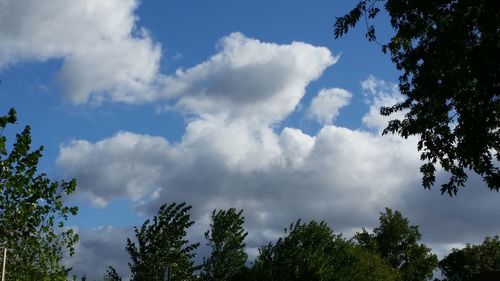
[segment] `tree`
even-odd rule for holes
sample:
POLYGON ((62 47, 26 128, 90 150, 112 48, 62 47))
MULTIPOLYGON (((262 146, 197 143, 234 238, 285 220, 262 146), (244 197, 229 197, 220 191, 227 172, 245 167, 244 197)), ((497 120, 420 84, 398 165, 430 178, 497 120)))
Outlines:
POLYGON ((370 252, 363 248, 358 246, 352 246, 351 254, 354 260, 353 264, 350 268, 348 278, 343 280, 375 281, 401 281, 401 275, 398 270, 393 268, 384 260, 376 253, 370 252))
POLYGON ((470 169, 480 175, 490 189, 498 191, 500 187, 500 170, 498 164, 500 160, 500 58, 500 2, 487 0, 468 1, 464 0, 419 1, 401 0, 361 0, 349 13, 336 19, 334 32, 336 38, 343 36, 363 16, 368 28, 366 36, 371 41, 376 41, 375 27, 367 22, 376 17, 380 10, 378 4, 383 1, 395 33, 389 43, 381 45, 383 52, 390 52, 392 60, 401 74, 399 78, 399 88, 405 100, 392 106, 381 108, 381 114, 387 116, 397 112, 406 112, 404 119, 390 121, 383 134, 396 133, 405 138, 414 135, 419 137, 418 148, 421 153, 421 159, 426 162, 419 168, 423 175, 422 183, 425 188, 430 188, 435 182, 436 164, 450 174, 449 180, 441 185, 441 192, 456 195, 458 188, 464 185, 468 178, 467 173, 470 169))
POLYGON ((439 263, 439 267, 447 280, 458 280, 462 281, 475 280, 474 275, 495 271, 500 271, 500 241, 498 236, 492 237, 486 237, 482 244, 476 245, 467 244, 465 248, 461 249, 453 249, 451 253, 444 258, 439 263))
POLYGON ((243 210, 237 212, 235 208, 231 208, 226 211, 221 210, 212 212, 212 220, 211 229, 205 233, 205 237, 208 241, 208 245, 212 249, 211 256, 205 260, 203 267, 203 275, 206 280, 215 281, 225 281, 229 280, 243 268, 247 260, 248 256, 244 250, 245 245, 244 240, 248 233, 243 229, 244 219, 242 214, 243 210))
POLYGON ((109 266, 106 272, 106 274, 104 278, 104 281, 122 281, 122 279, 117 272, 112 266, 109 266))
POLYGON ((6 280, 67 280, 68 269, 61 263, 64 252, 74 255, 74 245, 78 240, 78 235, 70 228, 65 228, 65 222, 70 215, 77 215, 78 208, 64 205, 64 198, 74 192, 76 185, 76 180, 56 182, 50 180, 45 173, 38 173, 38 162, 42 156, 43 146, 33 151, 31 145, 30 126, 25 127, 21 133, 17 134, 16 139, 9 152, 7 138, 2 134, 8 124, 14 124, 17 118, 15 110, 11 109, 7 115, 0 118, 0 215, 0 247, 5 247, 9 249, 6 267, 6 280))
POLYGON ((248 281, 261 280, 257 278, 255 276, 255 271, 253 267, 251 265, 250 267, 244 266, 236 273, 229 279, 232 281, 248 281))
POLYGON ((341 280, 396 280, 396 275, 394 270, 376 255, 365 251, 344 238, 340 234, 336 234, 323 222, 318 223, 313 221, 303 225, 300 220, 290 225, 287 236, 278 240, 273 246, 272 242, 261 248, 254 267, 255 280, 283 281, 304 280, 312 281, 341 280))
POLYGON ((401 273, 402 280, 409 281, 413 281, 426 280, 432 277, 433 271, 436 268, 438 260, 436 255, 430 253, 430 249, 423 244, 418 243, 421 237, 417 226, 410 225, 408 219, 404 218, 399 211, 394 212, 387 207, 385 213, 381 213, 379 220, 381 224, 373 230, 373 234, 369 234, 366 230, 356 234, 354 238, 360 246, 373 253, 376 253, 401 273))
POLYGON ((130 255, 132 260, 129 264, 132 274, 132 280, 139 281, 162 281, 167 268, 168 268, 172 281, 185 281, 194 279, 193 273, 197 268, 192 260, 195 256, 194 252, 200 243, 190 244, 185 238, 187 229, 195 222, 190 220, 190 216, 188 212, 192 208, 184 203, 179 204, 174 203, 161 206, 159 210, 158 215, 153 218, 152 223, 149 219, 144 222, 141 228, 134 227, 137 243, 127 238, 127 251, 130 255))

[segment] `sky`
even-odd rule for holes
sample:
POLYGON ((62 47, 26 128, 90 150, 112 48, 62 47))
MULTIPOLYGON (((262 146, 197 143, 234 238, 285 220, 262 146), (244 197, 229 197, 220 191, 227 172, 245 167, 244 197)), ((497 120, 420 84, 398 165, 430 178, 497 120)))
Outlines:
MULTIPOLYGON (((99 278, 110 264, 124 277, 129 276, 126 238, 134 236, 132 228, 154 215, 163 203, 186 202, 193 206, 191 218, 196 222, 187 235, 192 242, 202 242, 198 259, 207 252, 203 235, 209 224, 212 210, 233 207, 244 210, 248 254, 255 258, 259 247, 283 235, 283 229, 298 218, 324 220, 337 232, 349 237, 362 228, 371 229, 378 224, 379 213, 388 207, 398 210, 420 229, 423 241, 442 257, 452 248, 482 241, 484 237, 500 234, 500 195, 487 189, 480 178, 471 174, 468 182, 456 197, 441 196, 437 185, 429 191, 422 188, 416 139, 381 134, 389 118, 380 116, 378 108, 401 100, 397 85, 398 72, 377 44, 365 40, 366 27, 362 24, 343 38, 335 40, 332 29, 335 18, 348 12, 354 2, 345 0, 232 1, 76 0, 1 0, 0 7, 0 110, 4 115, 13 106, 18 112, 18 125, 6 129, 5 136, 12 136, 26 125, 31 125, 34 146, 44 145, 44 155, 39 168, 55 180, 76 178, 78 184, 77 191, 66 203, 79 206, 80 212, 68 222, 80 235, 76 256, 64 259, 74 274, 99 278)), ((383 14, 375 21, 379 41, 385 42, 392 33, 387 16, 383 14)), ((437 184, 444 182, 447 175, 438 170, 437 184)))

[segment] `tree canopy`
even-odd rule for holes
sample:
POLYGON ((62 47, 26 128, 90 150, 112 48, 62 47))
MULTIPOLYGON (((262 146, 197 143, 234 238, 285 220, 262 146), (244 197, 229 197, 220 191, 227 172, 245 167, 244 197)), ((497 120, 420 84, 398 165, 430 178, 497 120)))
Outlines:
POLYGON ((210 229, 204 234, 212 251, 210 256, 205 261, 203 265, 203 279, 210 281, 228 281, 240 271, 244 266, 248 257, 244 250, 245 246, 244 240, 248 233, 243 228, 244 221, 243 210, 237 211, 233 208, 226 210, 212 211, 212 221, 210 229))
POLYGON ((409 281, 424 281, 431 277, 434 270, 437 266, 438 260, 436 255, 432 254, 430 249, 423 244, 418 243, 421 237, 418 226, 410 225, 408 219, 403 217, 399 211, 394 212, 390 209, 386 208, 385 212, 379 217, 380 225, 373 230, 373 234, 370 234, 365 230, 355 235, 355 239, 361 247, 378 254, 394 268, 398 270, 401 274, 402 280, 409 281))
POLYGON ((476 245, 467 244, 465 248, 461 249, 455 249, 439 262, 439 266, 447 280, 457 280, 470 281, 475 280, 475 276, 478 274, 496 271, 500 273, 500 241, 498 236, 492 237, 486 237, 482 244, 476 245))
POLYGON ((260 249, 260 253, 255 263, 253 280, 286 281, 301 281, 305 280, 312 281, 343 280, 397 280, 397 272, 393 269, 378 256, 355 246, 351 241, 345 239, 339 234, 334 234, 326 223, 313 221, 304 224, 299 220, 286 230, 287 236, 281 238, 274 244, 270 243, 260 249))
POLYGON ((187 229, 194 223, 190 218, 189 211, 192 208, 184 203, 179 204, 174 203, 161 206, 157 215, 151 220, 146 220, 140 228, 134 227, 137 243, 127 238, 127 251, 131 258, 130 268, 132 273, 132 280, 137 281, 162 281, 165 274, 169 273, 172 281, 186 281, 194 279, 194 271, 198 269, 192 260, 195 255, 194 252, 199 245, 199 243, 190 244, 185 238, 187 229))
POLYGON ((392 106, 381 108, 381 114, 387 116, 397 112, 405 112, 405 117, 401 120, 391 120, 383 133, 396 133, 405 138, 414 135, 419 136, 418 147, 424 162, 420 169, 423 175, 422 183, 425 188, 429 188, 435 183, 436 166, 440 166, 450 175, 449 180, 441 184, 441 192, 453 195, 467 182, 469 169, 479 174, 490 189, 498 191, 500 187, 500 55, 500 2, 487 0, 468 1, 464 0, 417 1, 403 0, 361 0, 349 13, 336 19, 334 33, 336 38, 341 37, 363 17, 367 25, 367 38, 371 41, 377 41, 375 27, 368 22, 380 12, 381 2, 388 13, 395 33, 388 43, 382 44, 382 51, 390 53, 393 62, 400 71, 399 88, 405 100, 392 106))
MULTIPOLYGON (((78 235, 70 228, 65 227, 65 222, 70 215, 76 215, 78 208, 64 205, 65 197, 73 193, 76 187, 76 180, 56 182, 49 179, 46 174, 38 172, 38 162, 42 156, 43 146, 32 151, 31 142, 30 127, 26 126, 21 133, 17 134, 15 142, 9 150, 6 136, 0 135, 0 247, 9 249, 6 267, 6 280, 67 280, 68 269, 61 263, 64 253, 74 255, 74 245, 78 240, 78 235)), ((7 115, 0 118, 0 130, 2 135, 6 126, 16 122, 16 111, 12 108, 7 115)))

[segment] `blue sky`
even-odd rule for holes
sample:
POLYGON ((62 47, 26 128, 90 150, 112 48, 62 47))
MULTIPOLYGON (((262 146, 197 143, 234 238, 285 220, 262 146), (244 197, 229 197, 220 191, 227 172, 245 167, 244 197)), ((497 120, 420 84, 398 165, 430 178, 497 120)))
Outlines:
MULTIPOLYGON (((194 206, 192 216, 196 223, 188 237, 201 242, 212 208, 243 207, 247 220, 249 254, 254 256, 258 247, 281 235, 283 227, 297 218, 325 220, 337 231, 349 236, 363 227, 376 226, 378 214, 386 206, 400 210, 421 228, 424 240, 439 254, 468 242, 478 242, 485 236, 499 234, 498 193, 489 192, 477 177, 472 176, 466 188, 455 198, 440 196, 438 190, 425 190, 420 186, 419 159, 415 140, 380 135, 387 119, 378 115, 378 107, 396 102, 401 98, 395 84, 398 74, 387 55, 382 54, 378 45, 366 41, 362 24, 340 40, 333 40, 333 21, 352 7, 353 1, 137 1, 133 0, 81 1, 52 0, 46 1, 0 1, 0 108, 3 113, 13 106, 18 111, 19 125, 5 133, 13 134, 27 124, 31 125, 34 144, 46 147, 41 169, 55 179, 75 177, 79 184, 77 193, 69 200, 80 207, 79 215, 69 221, 82 235, 76 257, 66 261, 78 273, 101 274, 110 264, 126 277, 128 273, 124 239, 132 235, 131 228, 153 214, 162 203, 186 201, 194 206)), ((386 16, 382 15, 376 23, 380 42, 388 39, 391 33, 386 16)), ((446 176, 440 171, 438 180, 446 176)))

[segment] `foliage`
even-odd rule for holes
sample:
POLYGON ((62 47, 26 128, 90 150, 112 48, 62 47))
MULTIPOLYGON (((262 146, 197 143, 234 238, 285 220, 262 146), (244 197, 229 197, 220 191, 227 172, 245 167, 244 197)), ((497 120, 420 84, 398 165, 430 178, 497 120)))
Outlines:
POLYGON ((167 267, 169 268, 172 281, 186 281, 194 279, 193 272, 198 269, 194 265, 192 259, 195 255, 194 252, 200 243, 191 244, 185 239, 186 231, 194 222, 190 220, 190 216, 188 212, 192 208, 184 203, 179 204, 173 203, 161 206, 159 210, 158 215, 153 218, 152 223, 149 219, 144 222, 141 228, 134 227, 134 230, 136 235, 137 243, 127 238, 127 250, 130 255, 132 260, 129 264, 132 274, 132 280, 139 281, 162 281, 167 267))
POLYGON ((423 187, 430 188, 435 182, 436 164, 451 174, 449 180, 441 185, 441 192, 453 195, 468 179, 467 173, 469 169, 482 176, 489 188, 498 191, 500 187, 500 170, 498 164, 500 160, 500 58, 500 2, 487 0, 468 1, 464 0, 417 1, 403 0, 361 0, 349 13, 336 19, 334 32, 336 38, 343 36, 363 15, 368 28, 366 36, 371 41, 376 41, 375 28, 367 22, 378 15, 380 9, 377 5, 384 1, 395 34, 388 43, 381 46, 384 52, 390 51, 392 60, 401 74, 399 78, 399 89, 406 100, 390 107, 381 107, 381 114, 387 116, 397 112, 406 112, 404 120, 391 120, 383 133, 397 133, 405 138, 414 135, 419 137, 418 148, 421 153, 421 159, 425 162, 420 169, 423 175, 423 187))
POLYGON ((244 218, 242 214, 243 210, 237 212, 235 208, 231 208, 226 211, 221 210, 212 212, 212 220, 211 229, 205 233, 205 237, 208 241, 208 245, 212 249, 211 256, 205 260, 203 267, 203 275, 204 279, 214 281, 225 281, 229 280, 244 267, 248 257, 244 250, 245 245, 244 240, 247 235, 243 227, 244 222, 244 218))
POLYGON ((400 272, 392 267, 376 253, 370 252, 363 248, 358 246, 352 248, 353 250, 352 254, 354 258, 354 265, 349 268, 350 275, 344 280, 375 281, 398 281, 402 280, 400 272))
POLYGON ((385 213, 381 213, 379 220, 381 225, 374 229, 373 234, 369 234, 366 230, 356 234, 354 238, 360 246, 371 252, 378 254, 394 268, 400 271, 402 280, 411 281, 426 280, 430 278, 437 265, 437 259, 436 255, 430 253, 430 249, 423 244, 418 243, 421 237, 417 226, 410 225, 408 219, 404 218, 399 211, 394 212, 387 207, 385 213))
MULTIPOLYGON (((76 185, 76 180, 56 182, 49 180, 45 173, 39 173, 37 169, 38 162, 42 156, 43 146, 32 152, 30 130, 28 125, 21 133, 17 134, 16 140, 9 152, 6 136, 1 135, 0 140, 0 247, 5 247, 9 249, 6 267, 6 280, 67 280, 67 270, 61 262, 64 252, 74 255, 74 245, 78 239, 78 235, 71 229, 65 228, 65 222, 70 215, 77 215, 78 207, 69 207, 64 205, 64 197, 74 192, 76 185)), ((7 126, 16 122, 16 111, 12 108, 7 115, 0 118, 0 129, 2 133, 7 126)))
POLYGON ((122 279, 117 272, 112 266, 109 266, 106 272, 106 274, 104 278, 104 281, 122 281, 122 279))
POLYGON ((465 248, 461 249, 453 249, 452 252, 439 262, 439 266, 444 276, 449 280, 464 280, 462 281, 474 280, 474 275, 494 271, 500 271, 500 241, 498 236, 492 237, 486 237, 481 245, 473 245, 467 244, 465 248))
POLYGON ((303 225, 299 220, 287 230, 288 236, 279 239, 274 245, 270 243, 260 249, 260 254, 255 263, 255 273, 254 280, 268 280, 272 281, 299 280, 319 281, 330 280, 396 280, 396 274, 388 265, 375 255, 367 252, 336 234, 323 222, 318 223, 313 221, 303 225))
POLYGON ((260 254, 256 262, 255 266, 260 275, 258 279, 274 281, 283 280, 330 280, 334 275, 335 264, 340 260, 333 258, 332 254, 339 251, 347 243, 340 236, 334 235, 332 230, 323 222, 318 223, 313 221, 303 225, 299 219, 295 224, 292 223, 289 228, 284 231, 289 235, 279 239, 274 246, 271 242, 260 249, 260 254))
POLYGON ((255 271, 254 267, 250 267, 244 266, 228 280, 235 281, 248 281, 261 280, 257 278, 256 277, 255 271))

